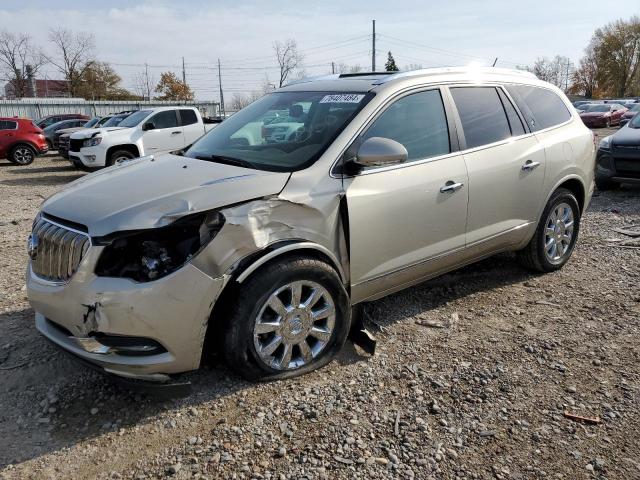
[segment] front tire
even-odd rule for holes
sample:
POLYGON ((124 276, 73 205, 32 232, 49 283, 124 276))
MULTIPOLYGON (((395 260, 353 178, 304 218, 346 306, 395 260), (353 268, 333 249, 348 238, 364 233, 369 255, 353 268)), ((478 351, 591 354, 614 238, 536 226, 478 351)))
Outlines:
POLYGON ((107 159, 106 166, 111 166, 116 164, 117 162, 136 158, 136 155, 131 152, 127 150, 116 150, 110 154, 109 158, 107 159))
POLYGON ((11 149, 8 159, 13 163, 17 165, 25 166, 31 164, 34 160, 36 153, 34 149, 28 145, 17 145, 11 149))
POLYGON ((545 208, 533 237, 527 246, 522 250, 517 252, 519 261, 527 268, 531 270, 544 273, 559 270, 569 259, 573 251, 579 233, 580 221, 580 210, 577 200, 572 192, 561 187, 553 193, 545 208))
POLYGON ((239 287, 224 330, 223 354, 229 367, 247 379, 254 381, 265 381, 295 377, 312 371, 329 363, 342 348, 350 330, 351 312, 348 296, 334 269, 326 263, 316 259, 301 257, 289 257, 262 268, 239 287))

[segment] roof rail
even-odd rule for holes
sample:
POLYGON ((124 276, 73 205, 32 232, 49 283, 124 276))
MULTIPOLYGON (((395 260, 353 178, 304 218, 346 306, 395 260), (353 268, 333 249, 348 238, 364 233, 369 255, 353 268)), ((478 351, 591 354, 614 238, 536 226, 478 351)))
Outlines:
POLYGON ((307 77, 301 79, 295 80, 286 84, 285 86, 288 86, 297 84, 306 83, 323 80, 332 80, 337 79, 341 76, 338 74, 328 74, 326 75, 322 75, 307 77))
POLYGON ((365 76, 386 76, 390 75, 390 72, 385 71, 383 72, 365 72, 345 73, 339 74, 339 78, 349 78, 365 76))
POLYGON ((530 78, 537 78, 533 73, 525 70, 512 69, 496 67, 481 67, 469 66, 467 67, 448 67, 428 68, 396 73, 377 80, 374 84, 379 85, 398 79, 417 76, 425 76, 455 73, 468 73, 473 72, 486 73, 488 74, 493 73, 505 75, 511 75, 530 78))

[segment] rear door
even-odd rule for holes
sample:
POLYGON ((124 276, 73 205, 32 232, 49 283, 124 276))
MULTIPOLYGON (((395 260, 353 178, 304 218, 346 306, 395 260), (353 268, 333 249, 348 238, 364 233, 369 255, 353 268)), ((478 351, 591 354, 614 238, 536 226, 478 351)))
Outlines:
POLYGON ((161 153, 179 149, 185 145, 184 140, 183 127, 179 125, 179 120, 177 114, 177 110, 165 110, 157 113, 147 120, 144 124, 153 123, 154 129, 144 131, 143 136, 143 142, 145 154, 161 153))
POLYGON ((185 145, 189 145, 202 136, 204 132, 203 124, 200 120, 194 109, 180 109, 179 114, 184 135, 184 141, 185 145))
POLYGON ((529 231, 526 227, 536 221, 545 174, 545 152, 535 136, 527 131, 522 120, 503 89, 499 86, 463 86, 449 88, 459 115, 462 133, 460 137, 469 178, 469 204, 466 235, 466 242, 469 247, 488 241, 498 248, 522 241, 529 231))
POLYGON ((0 158, 4 158, 7 156, 10 145, 15 141, 17 130, 17 122, 8 120, 0 120, 0 158))

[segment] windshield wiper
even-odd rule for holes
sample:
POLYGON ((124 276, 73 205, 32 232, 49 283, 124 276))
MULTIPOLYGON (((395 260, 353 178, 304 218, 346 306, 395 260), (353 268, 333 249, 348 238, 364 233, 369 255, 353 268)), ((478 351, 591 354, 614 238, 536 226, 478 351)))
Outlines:
POLYGON ((248 161, 241 159, 232 157, 217 155, 211 155, 207 156, 203 155, 198 155, 194 157, 197 159, 211 161, 218 163, 230 165, 238 166, 246 168, 256 169, 257 167, 252 163, 248 161))

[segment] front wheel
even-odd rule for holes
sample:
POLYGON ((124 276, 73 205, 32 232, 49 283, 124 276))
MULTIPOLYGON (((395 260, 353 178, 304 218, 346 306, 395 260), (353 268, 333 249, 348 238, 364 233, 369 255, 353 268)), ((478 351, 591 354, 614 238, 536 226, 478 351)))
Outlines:
POLYGON ((321 367, 330 362, 343 346, 350 328, 351 315, 348 297, 334 268, 319 260, 301 257, 288 257, 280 263, 271 264, 255 273, 246 283, 242 284, 233 304, 224 333, 224 355, 228 366, 249 380, 275 380, 301 375, 321 367))
POLYGON ((580 209, 574 194, 568 190, 561 188, 554 192, 548 202, 532 239, 524 249, 518 252, 518 258, 525 267, 538 272, 550 272, 560 269, 569 259, 572 253, 578 236, 580 224, 580 209))
POLYGON ((106 162, 106 166, 110 166, 114 165, 119 162, 129 160, 136 158, 136 155, 131 152, 127 150, 117 150, 110 154, 110 155, 106 162))
POLYGON ((35 150, 31 147, 27 145, 16 145, 11 151, 8 157, 11 162, 15 164, 25 166, 31 164, 34 160, 36 154, 35 150))

